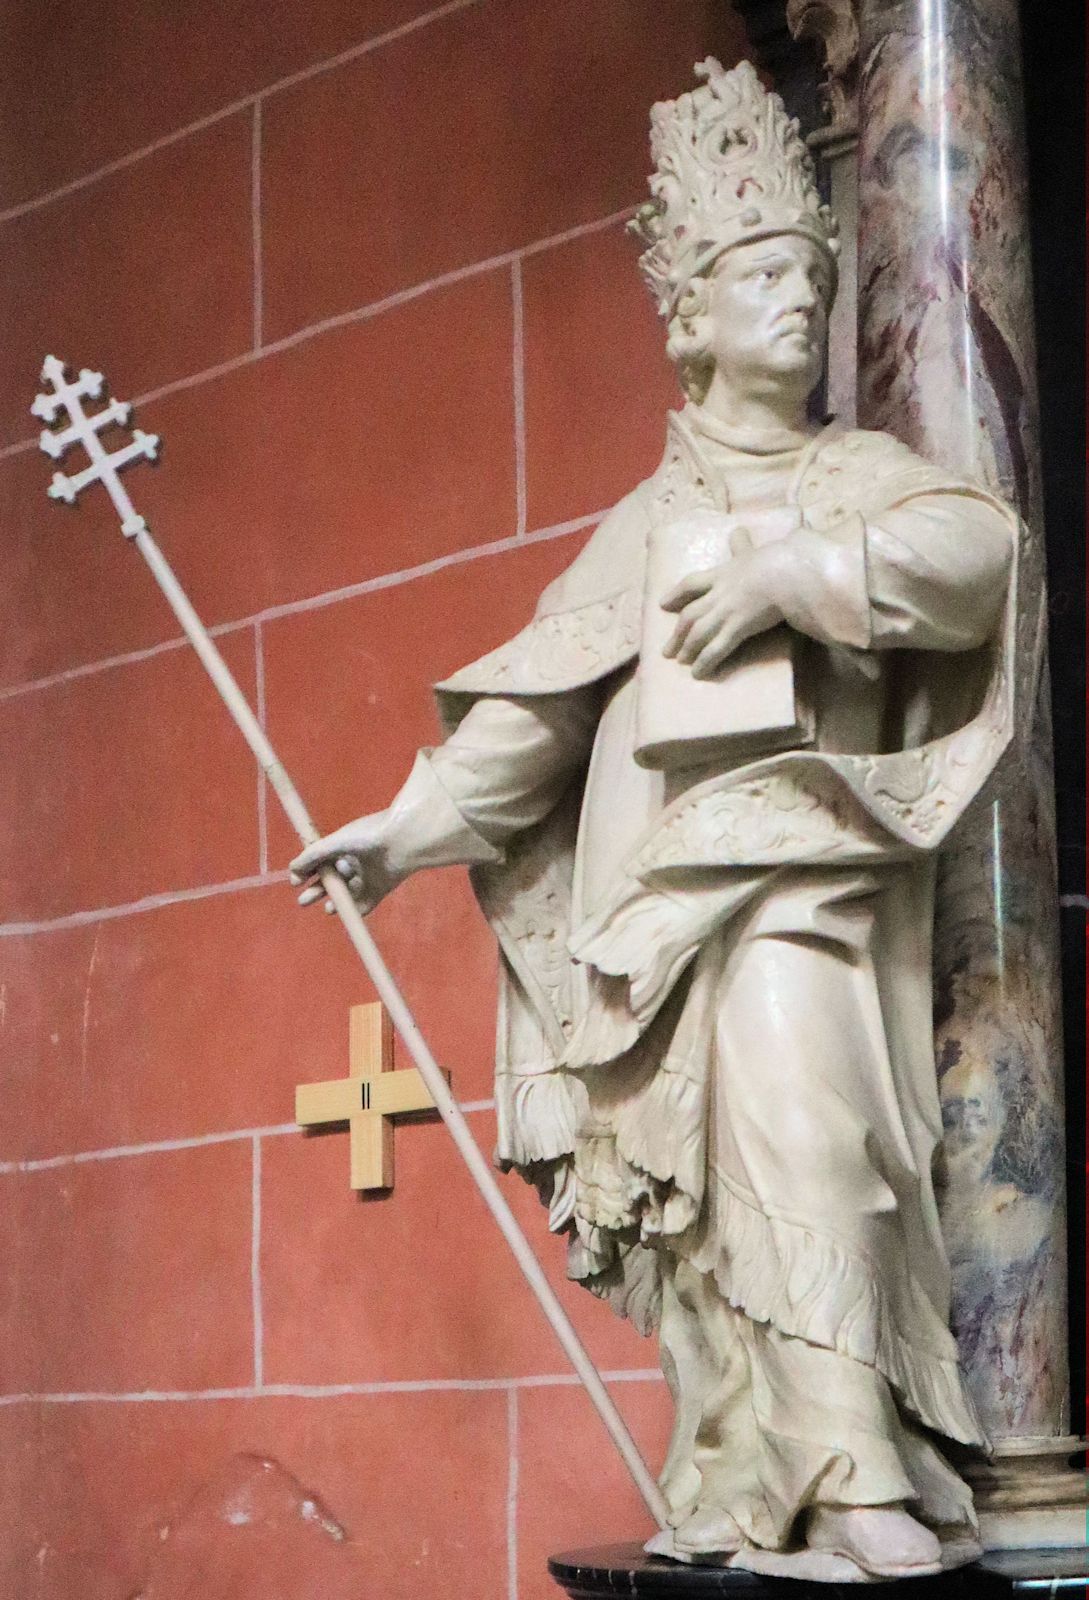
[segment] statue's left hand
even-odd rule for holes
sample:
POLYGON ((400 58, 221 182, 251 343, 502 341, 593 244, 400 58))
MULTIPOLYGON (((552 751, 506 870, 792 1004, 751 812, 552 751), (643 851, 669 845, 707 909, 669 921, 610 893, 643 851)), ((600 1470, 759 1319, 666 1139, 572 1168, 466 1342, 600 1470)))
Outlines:
MULTIPOLYGON (((331 867, 346 881, 360 909, 367 915, 405 876, 390 864, 388 848, 389 811, 384 811, 358 818, 307 847, 290 864, 291 881, 296 887, 306 884, 298 898, 303 906, 326 900, 321 881, 321 873, 331 867)), ((326 910, 333 910, 331 903, 326 901, 326 910)))
POLYGON ((664 610, 679 613, 676 627, 664 650, 663 654, 691 667, 693 678, 708 679, 744 641, 782 622, 784 614, 774 599, 775 581, 784 553, 783 543, 778 541, 756 549, 743 549, 721 565, 687 576, 661 601, 664 610))

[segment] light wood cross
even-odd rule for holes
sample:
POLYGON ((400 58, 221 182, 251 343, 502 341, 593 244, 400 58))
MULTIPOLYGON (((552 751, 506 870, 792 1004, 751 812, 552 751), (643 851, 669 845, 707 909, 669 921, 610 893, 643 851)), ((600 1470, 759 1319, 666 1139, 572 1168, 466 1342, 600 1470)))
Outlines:
POLYGON ((434 1109, 434 1101, 417 1069, 393 1070, 393 1033, 390 1015, 380 1002, 350 1007, 349 1018, 349 1078, 301 1085, 296 1088, 296 1122, 306 1127, 348 1122, 350 1142, 350 1185, 356 1190, 392 1189, 394 1182, 393 1116, 434 1109))

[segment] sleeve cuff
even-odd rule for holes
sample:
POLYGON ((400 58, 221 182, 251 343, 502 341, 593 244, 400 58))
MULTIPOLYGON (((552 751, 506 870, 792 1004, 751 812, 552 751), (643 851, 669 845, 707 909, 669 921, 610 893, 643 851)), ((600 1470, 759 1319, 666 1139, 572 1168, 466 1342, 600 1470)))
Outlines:
POLYGON ((785 620, 799 631, 822 642, 868 650, 872 642, 872 623, 866 560, 866 527, 863 515, 855 513, 824 532, 802 527, 783 540, 784 559, 779 571, 776 598, 785 620))
POLYGON ((386 833, 386 858, 390 869, 400 875, 430 867, 495 863, 503 860, 503 853, 485 840, 464 818, 434 772, 426 751, 420 751, 406 781, 388 809, 386 833))

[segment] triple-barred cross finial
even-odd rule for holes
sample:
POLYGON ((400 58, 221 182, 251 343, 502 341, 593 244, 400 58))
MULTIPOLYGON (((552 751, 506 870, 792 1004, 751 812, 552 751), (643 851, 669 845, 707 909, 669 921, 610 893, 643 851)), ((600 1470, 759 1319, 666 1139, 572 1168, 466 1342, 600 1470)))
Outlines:
POLYGON ((52 355, 45 357, 41 372, 42 381, 51 385, 53 391, 38 393, 30 409, 33 414, 51 426, 62 412, 68 413, 69 425, 53 432, 48 425, 40 433, 39 448, 59 462, 73 445, 83 444, 91 464, 73 475, 55 471, 48 492, 50 497, 73 505, 83 489, 100 480, 106 488, 121 519, 122 532, 130 538, 147 528, 144 519, 137 514, 118 476, 121 469, 138 459, 156 460, 160 439, 135 427, 131 442, 111 452, 106 449, 100 436, 108 427, 126 425, 133 409, 129 403, 113 399, 97 412, 89 415, 82 404, 85 399, 97 399, 103 394, 104 374, 83 368, 74 382, 68 380, 64 364, 52 355))

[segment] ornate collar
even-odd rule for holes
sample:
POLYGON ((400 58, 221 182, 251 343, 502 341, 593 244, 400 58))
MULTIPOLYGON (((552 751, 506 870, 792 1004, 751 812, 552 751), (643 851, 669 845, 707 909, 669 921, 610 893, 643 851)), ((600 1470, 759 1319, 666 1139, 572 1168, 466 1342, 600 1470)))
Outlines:
POLYGON ((681 415, 685 423, 706 438, 739 452, 757 455, 785 454, 802 450, 821 434, 822 428, 813 429, 805 432, 788 428, 735 428, 710 415, 701 407, 690 403, 684 407, 681 415))

